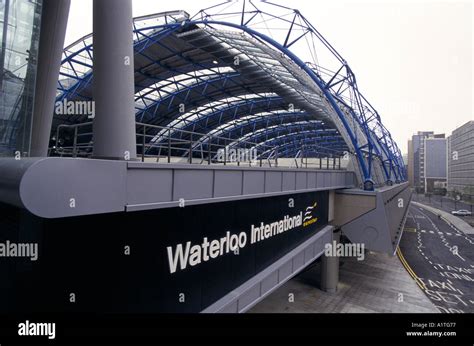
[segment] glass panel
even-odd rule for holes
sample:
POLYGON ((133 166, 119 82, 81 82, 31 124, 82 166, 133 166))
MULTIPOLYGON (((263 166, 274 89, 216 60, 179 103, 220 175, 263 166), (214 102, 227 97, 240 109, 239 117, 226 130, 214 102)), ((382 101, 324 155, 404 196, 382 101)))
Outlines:
POLYGON ((30 147, 32 118, 39 38, 42 0, 0 0, 0 156, 14 156, 17 151, 23 156, 28 156, 30 147))

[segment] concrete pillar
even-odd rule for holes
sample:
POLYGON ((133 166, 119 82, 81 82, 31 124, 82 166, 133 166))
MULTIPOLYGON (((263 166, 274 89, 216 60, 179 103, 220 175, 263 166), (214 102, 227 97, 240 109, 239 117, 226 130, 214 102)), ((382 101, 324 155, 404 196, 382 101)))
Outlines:
POLYGON ((32 125, 30 157, 46 157, 48 152, 57 86, 67 24, 70 5, 70 0, 44 0, 42 6, 41 24, 38 57, 32 125))
MULTIPOLYGON (((329 257, 324 254, 322 257, 321 268, 321 290, 331 293, 335 293, 337 291, 337 287, 339 280, 339 257, 335 256, 331 256, 329 257)), ((333 241, 331 245, 334 245, 334 241, 338 244, 340 240, 341 230, 335 230, 333 234, 333 241)))
POLYGON ((93 84, 95 107, 96 112, 93 122, 93 134, 94 138, 93 157, 106 159, 131 160, 136 160, 136 136, 134 98, 134 67, 133 34, 132 0, 94 0, 93 7, 93 42, 94 46, 93 63, 93 84))

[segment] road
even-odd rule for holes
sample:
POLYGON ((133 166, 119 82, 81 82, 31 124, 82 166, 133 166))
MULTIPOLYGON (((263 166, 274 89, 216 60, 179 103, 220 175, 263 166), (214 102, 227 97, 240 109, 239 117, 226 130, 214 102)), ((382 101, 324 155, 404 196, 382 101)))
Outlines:
MULTIPOLYGON (((453 211, 463 209, 470 211, 474 213, 474 207, 473 205, 463 201, 456 201, 450 198, 444 197, 438 195, 434 195, 430 197, 427 197, 422 194, 413 194, 413 201, 419 202, 450 213, 453 211)), ((474 216, 470 216, 462 217, 462 219, 473 226, 474 226, 474 216)))
POLYGON ((401 260, 406 266, 408 271, 412 273, 419 285, 440 311, 447 313, 474 313, 474 239, 452 227, 434 214, 424 209, 411 205, 410 206, 404 232, 399 247, 401 260))

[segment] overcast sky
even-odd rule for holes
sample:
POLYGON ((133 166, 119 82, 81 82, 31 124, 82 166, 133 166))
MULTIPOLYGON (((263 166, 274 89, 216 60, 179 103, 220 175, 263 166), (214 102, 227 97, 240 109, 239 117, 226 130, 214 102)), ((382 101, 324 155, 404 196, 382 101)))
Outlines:
MULTIPOLYGON (((414 132, 426 130, 449 134, 452 130, 470 120, 474 120, 473 57, 474 7, 471 1, 448 0, 444 1, 414 0, 382 1, 338 0, 291 0, 291 6, 299 10, 314 25, 348 62, 357 77, 359 88, 380 114, 383 122, 397 142, 404 154, 407 149, 407 140, 414 132)), ((211 0, 133 0, 134 16, 179 9, 185 10, 192 15, 202 8, 218 3, 211 0)), ((66 39, 66 46, 92 31, 92 0, 72 0, 66 39)), ((273 0, 273 2, 288 5, 289 1, 273 0)))

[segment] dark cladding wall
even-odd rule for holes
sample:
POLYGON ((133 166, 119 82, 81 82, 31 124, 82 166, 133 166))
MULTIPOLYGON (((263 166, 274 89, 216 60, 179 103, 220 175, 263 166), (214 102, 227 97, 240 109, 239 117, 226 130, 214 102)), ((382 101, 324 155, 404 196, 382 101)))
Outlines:
POLYGON ((2 276, 0 291, 0 312, 36 311, 57 312, 67 311, 126 312, 136 313, 147 312, 198 312, 247 280, 327 225, 328 205, 328 191, 275 197, 130 213, 120 213, 58 219, 39 219, 24 211, 3 205, 0 209, 0 243, 11 242, 39 242, 39 260, 0 257, 0 272, 2 276), (175 250, 176 245, 191 242, 191 246, 202 244, 205 236, 209 242, 226 236, 226 231, 236 235, 245 232, 247 239, 246 245, 237 252, 230 252, 190 266, 171 274, 168 258, 167 247, 175 250), (283 220, 286 215, 306 217, 305 224, 279 233, 271 234, 267 227, 267 238, 251 245, 251 228, 283 220), (76 303, 69 303, 70 293, 75 293, 76 303), (126 246, 130 246, 130 255, 125 255, 126 246))

